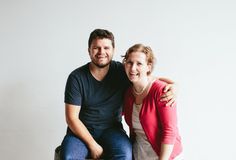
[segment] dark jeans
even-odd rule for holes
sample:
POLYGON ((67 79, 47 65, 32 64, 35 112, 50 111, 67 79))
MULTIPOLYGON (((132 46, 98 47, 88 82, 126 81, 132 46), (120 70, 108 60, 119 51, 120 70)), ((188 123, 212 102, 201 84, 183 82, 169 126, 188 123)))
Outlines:
MULTIPOLYGON (((93 130, 91 134, 92 134, 95 140, 102 146, 103 150, 103 155, 100 159, 119 160, 132 160, 132 146, 130 141, 123 128, 108 128, 110 129, 102 130, 93 130)), ((72 133, 67 133, 62 143, 61 158, 63 160, 83 160, 90 157, 89 151, 86 145, 82 140, 77 137, 72 133)))

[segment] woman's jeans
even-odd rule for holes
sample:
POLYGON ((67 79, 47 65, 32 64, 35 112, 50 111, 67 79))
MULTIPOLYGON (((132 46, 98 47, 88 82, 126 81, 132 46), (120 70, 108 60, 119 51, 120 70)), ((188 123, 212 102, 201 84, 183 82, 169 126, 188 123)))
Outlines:
MULTIPOLYGON (((103 149, 103 154, 101 158, 101 159, 118 160, 132 160, 132 146, 130 141, 123 128, 118 127, 114 128, 110 128, 105 130, 96 130, 90 131, 97 143, 101 145, 103 149)), ((62 143, 61 158, 63 160, 83 160, 90 157, 89 151, 85 143, 80 139, 70 132, 68 132, 64 139, 62 143)))

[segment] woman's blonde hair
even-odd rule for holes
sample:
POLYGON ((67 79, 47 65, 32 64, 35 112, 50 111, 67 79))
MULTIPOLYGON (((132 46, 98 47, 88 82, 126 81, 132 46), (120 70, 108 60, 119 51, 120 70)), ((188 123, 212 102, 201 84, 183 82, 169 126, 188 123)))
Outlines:
POLYGON ((134 52, 141 52, 145 54, 146 56, 146 60, 148 65, 151 65, 151 69, 149 73, 148 71, 148 75, 151 74, 152 70, 153 71, 155 60, 154 54, 151 48, 151 47, 143 45, 144 44, 136 44, 132 46, 126 51, 126 52, 124 56, 122 56, 123 58, 123 64, 127 62, 126 61, 131 53, 134 52))

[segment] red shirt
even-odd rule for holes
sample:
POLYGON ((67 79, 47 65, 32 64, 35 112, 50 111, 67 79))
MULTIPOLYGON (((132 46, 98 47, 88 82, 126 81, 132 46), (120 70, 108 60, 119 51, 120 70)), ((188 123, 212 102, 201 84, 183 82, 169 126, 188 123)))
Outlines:
MULTIPOLYGON (((176 103, 172 107, 166 106, 166 102, 160 102, 160 96, 163 92, 163 90, 166 84, 162 81, 156 80, 152 85, 147 96, 143 99, 142 106, 139 116, 140 122, 142 126, 147 138, 151 145, 153 149, 157 153, 158 157, 160 155, 161 143, 168 144, 173 144, 174 146, 170 159, 172 159, 181 153, 182 149, 181 138, 178 131, 177 124, 177 116, 176 103)), ((132 116, 134 100, 135 100, 132 91, 131 87, 125 92, 124 103, 124 114, 125 120, 129 127, 130 131, 131 138, 135 137, 132 126, 132 116)))

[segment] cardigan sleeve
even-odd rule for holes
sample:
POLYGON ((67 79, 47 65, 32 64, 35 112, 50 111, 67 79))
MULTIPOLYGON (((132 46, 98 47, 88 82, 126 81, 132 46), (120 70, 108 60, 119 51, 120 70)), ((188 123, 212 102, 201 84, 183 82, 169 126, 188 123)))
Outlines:
POLYGON ((174 144, 177 134, 177 115, 176 102, 173 102, 175 103, 171 105, 173 106, 167 106, 166 103, 168 102, 161 102, 159 97, 163 92, 163 90, 165 86, 165 84, 163 84, 159 86, 159 91, 157 105, 158 108, 157 109, 160 122, 162 131, 161 142, 165 144, 174 144))

